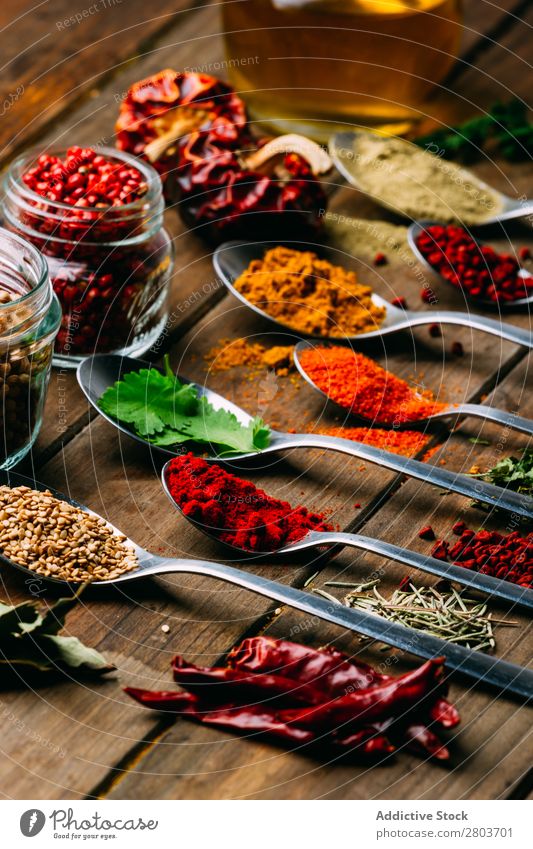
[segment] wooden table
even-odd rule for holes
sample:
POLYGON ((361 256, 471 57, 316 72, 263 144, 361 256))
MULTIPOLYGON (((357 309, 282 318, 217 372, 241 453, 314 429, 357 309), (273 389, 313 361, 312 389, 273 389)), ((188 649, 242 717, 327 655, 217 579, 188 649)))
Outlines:
MULTIPOLYGON (((169 662, 176 652, 202 664, 213 664, 244 636, 262 633, 324 645, 354 646, 354 636, 274 605, 259 597, 207 579, 179 576, 135 584, 129 591, 82 602, 68 618, 68 630, 103 652, 117 667, 116 673, 98 681, 68 681, 35 690, 1 691, 0 698, 2 765, 0 791, 5 798, 523 798, 532 793, 530 711, 516 703, 454 681, 451 692, 464 720, 452 743, 453 763, 445 768, 404 753, 388 766, 371 769, 286 751, 252 737, 245 739, 143 710, 122 693, 122 686, 171 687, 169 662)), ((111 143, 118 100, 132 82, 168 65, 177 69, 219 61, 222 51, 217 3, 160 0, 152 13, 142 0, 114 3, 72 25, 64 21, 89 5, 82 1, 50 0, 31 13, 28 0, 6 0, 2 6, 3 92, 13 100, 0 125, 3 162, 30 144, 111 143)), ((30 464, 37 478, 67 492, 105 516, 144 547, 169 554, 220 559, 223 553, 177 516, 161 490, 158 466, 138 447, 99 418, 91 417, 71 371, 55 371, 50 385, 44 425, 30 464)), ((252 379, 245 370, 207 375, 204 354, 218 338, 265 334, 266 330, 220 289, 212 270, 210 249, 185 230, 174 210, 166 218, 177 248, 168 342, 175 366, 277 424, 302 428, 333 422, 316 395, 299 380, 260 375, 252 379)), ((479 527, 484 518, 464 500, 371 466, 365 467, 335 455, 301 451, 270 462, 253 477, 271 493, 331 513, 335 522, 427 553, 429 546, 417 537, 418 528, 430 522, 444 536, 458 517, 479 527)), ((500 407, 533 417, 528 351, 482 334, 446 329, 442 339, 430 337, 426 328, 412 337, 395 337, 369 351, 397 374, 419 379, 451 400, 493 401, 500 407), (451 356, 452 342, 461 340, 465 356, 451 356)), ((468 0, 462 56, 449 82, 449 114, 461 114, 513 95, 527 99, 532 7, 523 0, 468 0)), ((468 470, 474 462, 488 464, 523 447, 527 440, 514 433, 467 419, 430 461, 456 471, 468 470)), ((362 577, 381 566, 385 592, 399 581, 404 569, 345 549, 330 561, 318 558, 259 566, 265 575, 300 587, 316 571, 315 587, 340 576, 362 577)), ((489 181, 512 194, 533 193, 530 166, 486 160, 476 170, 489 181)), ((406 295, 411 305, 421 309, 420 282, 403 260, 383 268, 383 291, 406 295)), ((331 177, 332 209, 354 216, 382 217, 381 212, 335 177, 331 177)), ((519 617, 522 627, 499 632, 499 654, 517 663, 527 663, 531 654, 530 623, 519 617)), ((5 598, 24 599, 24 585, 3 572, 5 598)), ((515 244, 532 244, 530 230, 524 222, 508 230, 515 244)), ((438 308, 461 307, 460 299, 440 287, 438 308)), ((369 660, 381 664, 385 656, 376 649, 367 651, 369 660)), ((525 327, 530 317, 512 312, 509 319, 525 327)))

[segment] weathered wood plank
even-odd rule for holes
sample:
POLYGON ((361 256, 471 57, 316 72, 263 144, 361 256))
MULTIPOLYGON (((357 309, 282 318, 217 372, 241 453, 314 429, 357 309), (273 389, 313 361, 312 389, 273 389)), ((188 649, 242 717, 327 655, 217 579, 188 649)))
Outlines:
POLYGON ((39 136, 50 122, 67 111, 83 95, 90 94, 103 77, 115 75, 125 64, 152 47, 151 40, 174 24, 187 23, 187 9, 195 4, 186 0, 161 2, 153 10, 140 0, 103 0, 89 5, 84 1, 47 0, 34 12, 14 1, 4 4, 2 17, 5 23, 2 54, 3 68, 1 101, 9 105, 2 117, 0 133, 0 158, 4 158, 39 136))

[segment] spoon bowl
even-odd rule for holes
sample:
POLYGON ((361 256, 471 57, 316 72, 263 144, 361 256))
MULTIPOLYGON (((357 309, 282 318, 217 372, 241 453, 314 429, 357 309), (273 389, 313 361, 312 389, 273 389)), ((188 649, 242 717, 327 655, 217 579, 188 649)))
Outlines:
MULTIPOLYGON (((477 682, 481 682, 501 692, 514 695, 526 700, 533 698, 533 671, 451 643, 383 618, 374 613, 333 604, 329 601, 288 585, 269 580, 261 576, 211 561, 167 558, 152 554, 126 538, 125 543, 134 548, 139 560, 139 569, 125 573, 117 578, 93 582, 92 588, 118 586, 143 578, 172 573, 183 573, 207 576, 241 587, 329 622, 421 657, 428 658, 444 656, 447 667, 477 682)), ((96 516, 97 514, 51 487, 31 479, 3 471, 0 479, 9 486, 28 486, 33 489, 48 490, 56 497, 96 516)), ((51 587, 71 590, 79 585, 56 578, 46 577, 7 558, 0 553, 0 560, 5 569, 12 568, 32 581, 38 581, 51 587)), ((107 523, 115 532, 120 533, 114 526, 107 523)))
MULTIPOLYGON (((271 317, 261 306, 252 303, 235 288, 234 282, 248 267, 251 261, 262 259, 268 249, 279 243, 231 241, 224 243, 217 248, 213 256, 214 270, 228 290, 233 295, 250 310, 277 327, 299 338, 305 337, 334 342, 353 342, 375 339, 403 330, 436 323, 456 325, 483 331, 523 346, 533 348, 533 334, 512 325, 471 313, 435 310, 417 311, 400 309, 374 292, 371 297, 374 305, 385 308, 386 312, 384 320, 376 330, 358 334, 354 336, 314 336, 310 334, 303 334, 291 326, 271 317)), ((294 242, 283 244, 298 250, 310 250, 335 264, 353 264, 355 259, 344 252, 304 242, 294 242)))
MULTIPOLYGON (((100 407, 98 402, 104 392, 127 374, 143 368, 160 370, 151 363, 125 356, 110 354, 100 354, 85 358, 77 368, 77 377, 79 386, 94 409, 113 426, 126 435, 151 449, 173 457, 178 453, 176 448, 154 445, 135 433, 134 429, 105 413, 100 407)), ((199 397, 204 397, 217 409, 224 409, 234 414, 238 421, 246 427, 251 422, 253 417, 227 399, 206 387, 196 383, 181 375, 175 375, 181 383, 194 386, 199 397)), ((205 446, 200 447, 192 442, 182 443, 182 447, 194 453, 205 453, 205 446)))
MULTIPOLYGON (((306 371, 302 363, 302 354, 308 350, 315 350, 317 346, 308 340, 301 340, 293 349, 293 359, 298 371, 303 378, 312 388, 326 399, 344 412, 355 417, 366 425, 407 430, 420 427, 444 419, 471 416, 503 425, 507 428, 511 428, 529 435, 533 435, 533 421, 483 404, 461 403, 452 405, 427 417, 422 417, 414 420, 400 421, 396 419, 390 422, 378 422, 360 413, 343 406, 330 397, 327 392, 315 383, 306 371)), ((322 347, 336 347, 331 343, 325 343, 322 347)))
MULTIPOLYGON (((257 459, 269 454, 291 449, 314 448, 333 450, 414 478, 495 507, 508 510, 529 519, 533 519, 533 501, 528 496, 506 490, 483 481, 474 480, 465 475, 459 474, 365 444, 342 438, 312 433, 285 433, 271 429, 269 445, 257 452, 226 455, 222 458, 213 453, 208 453, 206 459, 213 461, 234 462, 245 459, 257 459)), ((93 355, 82 362, 77 371, 78 383, 92 406, 102 415, 98 400, 107 387, 114 385, 118 375, 123 374, 128 370, 136 371, 143 367, 155 368, 149 363, 114 355, 93 355)), ((105 415, 107 421, 121 431, 152 450, 159 451, 167 456, 182 453, 184 449, 206 456, 206 445, 198 446, 191 442, 182 444, 174 450, 153 445, 113 418, 105 415)), ((206 397, 215 405, 230 410, 245 426, 252 418, 238 407, 221 396, 205 388, 206 397)))
POLYGON ((367 552, 371 552, 446 580, 453 581, 496 598, 501 598, 512 603, 533 610, 533 590, 523 588, 506 581, 469 570, 377 539, 358 534, 339 531, 310 531, 300 540, 270 552, 266 551, 256 551, 240 547, 219 537, 216 529, 184 513, 182 508, 173 498, 168 486, 169 459, 163 468, 161 475, 162 486, 172 505, 189 523, 206 536, 231 553, 247 559, 255 559, 264 560, 268 557, 284 557, 315 548, 331 548, 335 546, 348 546, 367 552))
MULTIPOLYGON (((457 289, 436 269, 429 263, 420 250, 418 246, 418 240, 420 235, 429 227, 435 225, 435 222, 423 221, 419 222, 413 222, 408 229, 407 237, 409 245, 418 262, 437 279, 441 281, 447 286, 455 289, 461 292, 462 288, 457 289)), ((473 305, 493 310, 508 310, 533 304, 533 292, 530 296, 510 301, 502 301, 496 302, 479 298, 473 299, 465 293, 465 297, 473 305)), ((517 276, 524 277, 532 276, 524 269, 520 269, 517 276)))
MULTIPOLYGON (((370 135, 367 131, 361 130, 357 131, 344 131, 336 133, 331 137, 329 144, 329 153, 337 169, 348 182, 360 191, 372 198, 375 203, 399 216, 411 219, 398 207, 389 204, 379 197, 368 192, 358 181, 348 164, 357 156, 357 146, 359 138, 370 135)), ((498 200, 499 212, 484 219, 479 224, 484 226, 495 224, 530 215, 533 211, 533 200, 527 200, 512 198, 498 191, 483 181, 467 169, 461 168, 465 178, 478 185, 480 189, 489 190, 498 200)))

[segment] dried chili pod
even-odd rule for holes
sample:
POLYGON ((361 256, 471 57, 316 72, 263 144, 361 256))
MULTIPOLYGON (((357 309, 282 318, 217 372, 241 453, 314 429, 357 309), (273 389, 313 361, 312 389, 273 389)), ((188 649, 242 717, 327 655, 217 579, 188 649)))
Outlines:
POLYGON ((282 703, 286 706, 302 703, 307 704, 320 703, 323 699, 323 693, 311 685, 273 673, 254 674, 241 670, 228 667, 199 667, 187 662, 182 657, 178 656, 171 661, 175 683, 202 697, 206 694, 206 685, 210 683, 209 698, 211 703, 227 704, 229 702, 235 703, 243 699, 252 699, 267 698, 277 704, 282 703))
POLYGON ((235 668, 252 672, 273 672, 302 683, 312 683, 314 687, 333 697, 346 693, 347 688, 366 688, 389 678, 356 658, 351 658, 333 647, 318 650, 308 646, 283 640, 276 640, 261 636, 246 639, 228 654, 228 663, 235 668))
POLYGON ((411 672, 397 678, 376 672, 365 664, 354 663, 335 649, 317 650, 289 642, 259 637, 244 641, 229 654, 227 666, 210 668, 197 667, 178 657, 173 661, 176 682, 193 692, 152 692, 130 688, 125 691, 142 704, 156 709, 170 711, 201 723, 253 733, 263 733, 276 740, 325 747, 348 754, 355 752, 367 759, 390 755, 396 747, 406 745, 412 750, 441 759, 448 758, 448 752, 432 728, 452 727, 459 720, 455 709, 443 699, 444 688, 442 659, 431 660, 411 672), (351 669, 355 669, 353 681, 344 687, 351 669))
POLYGON ((193 73, 179 73, 169 68, 133 84, 122 101, 116 127, 118 148, 149 160, 164 178, 179 165, 179 156, 176 142, 185 135, 194 131, 209 132, 212 139, 219 139, 229 146, 236 144, 246 126, 247 118, 245 105, 230 86, 209 75, 193 73))
POLYGON ((293 133, 273 140, 253 139, 243 102, 227 84, 205 74, 183 74, 167 69, 131 87, 122 103, 116 128, 118 147, 148 159, 165 179, 165 193, 168 200, 175 201, 185 222, 211 241, 237 236, 285 237, 312 232, 319 228, 327 198, 317 177, 331 168, 331 161, 327 153, 315 143, 293 133))
POLYGON ((321 227, 323 212, 327 204, 326 196, 317 175, 329 169, 330 163, 328 155, 317 145, 299 136, 290 135, 267 141, 252 142, 242 139, 243 149, 236 150, 208 133, 196 133, 179 142, 180 164, 175 175, 178 188, 180 214, 189 226, 200 229, 200 234, 217 243, 225 238, 241 237, 282 238, 315 232, 321 227))

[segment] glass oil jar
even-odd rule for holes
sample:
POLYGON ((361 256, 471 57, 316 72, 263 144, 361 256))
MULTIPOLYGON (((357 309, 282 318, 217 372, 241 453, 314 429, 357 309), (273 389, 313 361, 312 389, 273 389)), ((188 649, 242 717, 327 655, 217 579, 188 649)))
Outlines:
POLYGON ((229 0, 222 5, 228 71, 231 82, 248 103, 252 116, 278 131, 295 131, 324 142, 335 131, 357 125, 398 133, 405 132, 417 117, 417 111, 434 86, 443 80, 457 57, 461 34, 461 0, 229 0))
POLYGON ((16 235, 0 227, 0 468, 7 469, 19 462, 29 451, 39 432, 50 374, 54 343, 61 321, 61 309, 57 298, 53 292, 46 262, 38 250, 16 235))
MULTIPOLYGON (((158 337, 166 322, 168 314, 168 291, 173 261, 172 243, 163 225, 164 202, 160 177, 150 165, 126 153, 103 147, 97 151, 119 167, 121 163, 140 172, 147 187, 146 193, 135 201, 119 206, 77 207, 39 195, 25 184, 23 177, 38 159, 40 153, 28 152, 11 165, 4 181, 3 215, 6 226, 35 245, 47 258, 53 289, 62 307, 62 320, 55 347, 54 365, 74 368, 85 356, 95 353, 116 353, 138 357, 147 351, 158 337)), ((66 158, 66 150, 51 150, 48 155, 66 158)))

